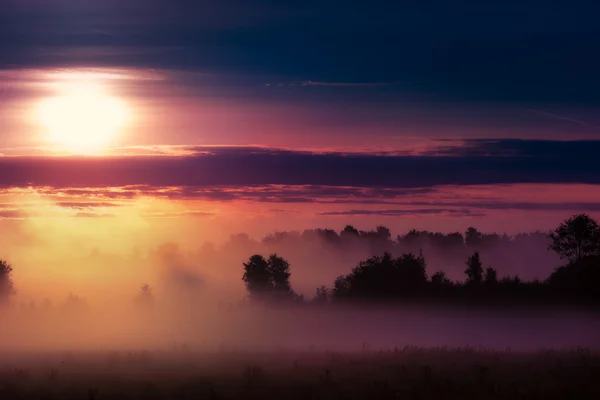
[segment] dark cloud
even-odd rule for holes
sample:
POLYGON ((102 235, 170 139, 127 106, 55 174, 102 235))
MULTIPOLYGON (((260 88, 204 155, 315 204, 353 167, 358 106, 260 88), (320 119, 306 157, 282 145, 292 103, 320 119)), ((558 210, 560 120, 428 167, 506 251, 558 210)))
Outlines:
POLYGON ((142 217, 151 218, 167 218, 188 217, 211 217, 216 215, 210 212, 190 210, 187 211, 177 212, 165 212, 145 213, 141 214, 142 217))
POLYGON ((0 219, 22 219, 26 217, 26 215, 22 210, 14 209, 0 209, 0 219))
MULTIPOLYGON (((599 56, 595 49, 600 38, 600 30, 596 18, 600 9, 598 2, 557 0, 552 2, 537 0, 525 2, 498 0, 473 3, 437 1, 409 4, 384 0, 354 1, 341 7, 335 0, 310 1, 238 0, 215 1, 201 0, 180 0, 175 3, 165 0, 127 1, 105 0, 86 2, 58 0, 36 1, 3 0, 0 16, 0 39, 4 65, 37 65, 119 66, 207 70, 248 75, 259 74, 282 78, 282 82, 342 82, 349 84, 364 82, 424 82, 416 87, 417 91, 455 99, 487 99, 512 101, 579 102, 598 103, 600 99, 599 56)), ((407 93, 401 84, 379 90, 407 93)))
MULTIPOLYGON (((437 155, 412 156, 335 153, 319 153, 261 148, 223 147, 200 147, 201 153, 188 156, 154 157, 148 156, 96 158, 67 157, 51 158, 13 157, 0 158, 0 187, 46 186, 68 188, 101 188, 140 185, 159 187, 185 187, 184 192, 219 186, 311 185, 333 187, 362 187, 382 190, 386 188, 405 189, 428 188, 443 185, 470 185, 524 183, 600 183, 600 166, 594 156, 600 153, 600 141, 569 142, 534 140, 471 140, 462 145, 434 151, 437 155)), ((237 194, 224 192, 214 195, 218 197, 237 194)), ((175 191, 174 196, 182 196, 175 191)))
POLYGON ((448 214, 454 216, 485 216, 484 213, 473 212, 469 210, 463 210, 440 208, 433 208, 429 209, 399 209, 377 210, 369 210, 355 209, 343 211, 334 211, 319 213, 319 215, 326 216, 346 216, 359 215, 366 216, 390 216, 388 217, 405 216, 432 215, 441 215, 448 214))
POLYGON ((307 80, 309 81, 295 82, 289 83, 288 86, 309 87, 313 86, 336 87, 376 87, 396 85, 404 83, 400 81, 394 82, 323 82, 315 81, 307 80))
MULTIPOLYGON (((312 185, 304 186, 292 186, 270 185, 266 186, 222 186, 198 188, 190 187, 137 186, 134 192, 129 188, 113 188, 105 193, 103 189, 84 189, 76 190, 44 187, 36 188, 38 193, 51 196, 68 193, 82 201, 66 201, 55 203, 59 206, 81 210, 89 210, 99 207, 115 207, 124 205, 120 203, 96 202, 91 200, 105 197, 122 200, 116 194, 123 193, 123 200, 130 200, 136 196, 144 197, 165 198, 176 200, 194 199, 212 201, 244 201, 264 203, 302 203, 325 204, 385 205, 410 208, 419 207, 438 208, 442 206, 451 209, 461 208, 487 210, 559 211, 582 211, 591 212, 600 211, 600 202, 581 201, 571 202, 534 202, 514 201, 509 198, 501 199, 480 198, 470 195, 456 199, 445 194, 438 188, 400 189, 390 188, 338 187, 329 187, 312 185), (409 200, 417 196, 424 200, 409 200)), ((145 217, 160 218, 167 218, 184 216, 213 217, 215 213, 199 210, 189 210, 178 212, 164 212, 144 214, 145 217)), ((13 210, 15 203, 0 204, 0 209, 13 210)), ((275 213, 291 211, 278 208, 273 208, 268 211, 275 213)), ((445 188, 450 190, 451 194, 453 188, 445 188)), ((30 203, 34 206, 38 203, 30 203)))
POLYGON ((447 145, 443 145, 450 140, 439 140, 440 146, 423 153, 424 155, 466 157, 514 157, 526 160, 543 159, 547 160, 552 159, 559 163, 564 162, 571 163, 579 158, 592 159, 600 148, 600 140, 576 140, 572 141, 544 140, 504 139, 470 139, 447 145))
POLYGON ((112 207, 116 207, 120 206, 120 204, 105 202, 68 202, 57 202, 56 204, 61 207, 67 208, 80 209, 101 208, 112 207))
POLYGON ((439 206, 440 204, 451 207, 465 207, 471 209, 500 210, 520 210, 543 211, 600 211, 600 203, 596 202, 556 202, 552 203, 534 202, 493 201, 495 202, 483 201, 475 202, 471 201, 457 202, 449 202, 445 201, 437 202, 432 202, 412 201, 403 203, 394 203, 410 206, 439 206))
POLYGON ((83 212, 77 212, 74 216, 78 218, 98 218, 115 217, 115 214, 103 213, 83 212))

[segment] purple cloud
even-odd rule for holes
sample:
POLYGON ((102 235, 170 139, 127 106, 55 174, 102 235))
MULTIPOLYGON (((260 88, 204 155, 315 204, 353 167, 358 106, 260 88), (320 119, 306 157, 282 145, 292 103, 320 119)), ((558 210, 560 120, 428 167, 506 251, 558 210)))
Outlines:
POLYGON ((600 152, 600 141, 579 141, 471 140, 461 147, 454 146, 438 149, 435 155, 387 155, 360 153, 319 153, 255 147, 202 147, 193 155, 171 156, 128 156, 97 158, 69 157, 0 157, 0 187, 44 186, 76 188, 88 187, 97 188, 141 185, 166 187, 171 186, 194 188, 221 186, 286 185, 315 185, 319 186, 409 189, 428 188, 443 185, 469 185, 523 183, 600 183, 600 166, 592 156, 600 152))

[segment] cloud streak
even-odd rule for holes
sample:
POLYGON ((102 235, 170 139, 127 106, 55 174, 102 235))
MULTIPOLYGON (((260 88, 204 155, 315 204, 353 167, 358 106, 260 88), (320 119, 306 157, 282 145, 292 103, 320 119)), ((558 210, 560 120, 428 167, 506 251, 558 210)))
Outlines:
POLYGON ((407 155, 327 152, 321 153, 254 147, 199 147, 195 154, 179 156, 123 156, 90 158, 78 157, 0 157, 0 186, 4 188, 38 186, 77 188, 99 188, 141 185, 160 187, 174 187, 199 188, 219 186, 310 185, 341 187, 387 188, 406 189, 427 188, 444 185, 476 185, 526 183, 577 183, 600 184, 600 165, 594 161, 596 154, 600 153, 600 141, 573 141, 511 140, 467 140, 460 146, 449 146, 433 149, 424 155, 407 155))
POLYGON ((574 123, 581 126, 587 127, 591 127, 592 125, 582 120, 573 118, 566 116, 558 114, 548 112, 543 110, 531 109, 524 109, 527 111, 544 116, 545 116, 552 119, 565 121, 574 123))
POLYGON ((381 87, 399 85, 407 83, 402 81, 380 82, 332 82, 316 81, 309 80, 305 81, 299 82, 294 82, 287 85, 287 86, 302 87, 319 87, 317 86, 326 87, 381 87))
POLYGON ((440 208, 431 208, 425 209, 397 209, 375 210, 369 210, 355 209, 343 211, 334 211, 319 213, 322 216, 385 216, 389 217, 408 216, 431 215, 441 215, 464 216, 484 216, 484 213, 477 212, 473 212, 469 210, 463 210, 440 208))

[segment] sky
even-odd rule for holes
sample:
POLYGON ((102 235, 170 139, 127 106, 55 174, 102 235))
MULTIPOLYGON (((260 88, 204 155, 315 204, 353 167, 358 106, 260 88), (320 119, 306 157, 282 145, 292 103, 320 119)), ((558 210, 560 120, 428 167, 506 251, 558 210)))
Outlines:
POLYGON ((595 157, 600 151, 600 26, 596 23, 600 5, 591 1, 432 1, 426 2, 354 1, 341 6, 336 1, 159 0, 0 0, 0 230, 0 255, 31 265, 50 252, 57 258, 96 251, 129 253, 170 242, 193 250, 206 241, 223 242, 233 233, 246 232, 256 239, 272 231, 327 227, 340 229, 349 223, 366 230, 383 223, 399 235, 413 228, 445 232, 462 231, 473 225, 484 231, 511 234, 550 229, 577 211, 600 217, 600 165, 595 157))

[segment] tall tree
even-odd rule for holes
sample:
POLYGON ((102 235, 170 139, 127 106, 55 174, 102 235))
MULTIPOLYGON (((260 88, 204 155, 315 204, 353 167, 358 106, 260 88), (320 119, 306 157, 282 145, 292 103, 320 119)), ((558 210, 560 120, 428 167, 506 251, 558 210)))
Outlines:
POLYGON ((597 222, 586 214, 579 214, 571 217, 560 224, 549 236, 553 240, 549 248, 557 252, 562 259, 567 259, 572 263, 579 263, 586 257, 600 254, 600 227, 597 222))
POLYGON ((452 281, 449 280, 446 275, 444 271, 439 271, 437 272, 431 276, 431 283, 436 286, 447 285, 452 285, 452 281))
POLYGON ((4 260, 0 260, 0 305, 4 305, 8 304, 11 295, 14 294, 14 285, 12 279, 12 274, 13 268, 8 262, 4 260))
POLYGON ((469 227, 465 233, 465 241, 468 246, 476 246, 480 244, 482 240, 483 236, 483 234, 473 227, 469 227))
POLYGON ((483 278, 483 269, 482 264, 480 258, 479 252, 476 251, 466 262, 467 267, 465 271, 464 271, 467 276, 467 283, 478 284, 482 282, 483 278))
POLYGON ((350 225, 346 225, 344 229, 341 231, 340 236, 343 240, 351 240, 359 237, 359 232, 354 226, 350 225))
POLYGON ((497 284, 498 282, 497 272, 494 268, 490 267, 488 267, 485 272, 485 274, 484 283, 489 284, 497 284))
POLYGON ((268 266, 268 270, 273 291, 276 293, 286 295, 290 294, 292 290, 290 280, 291 275, 289 262, 276 254, 269 255, 268 266))
POLYGON ((243 264, 245 271, 242 279, 246 284, 248 290, 253 297, 258 298, 279 298, 296 297, 291 287, 290 278, 291 275, 289 262, 276 254, 271 254, 267 260, 262 255, 255 255, 251 257, 248 262, 243 264))
POLYGON ((242 279, 246 284, 248 291, 252 296, 259 297, 263 295, 272 288, 268 262, 262 255, 252 255, 248 262, 243 264, 245 271, 242 279))
POLYGON ((331 300, 332 294, 332 290, 323 285, 317 288, 316 289, 316 294, 313 300, 313 302, 321 304, 327 303, 331 300))

